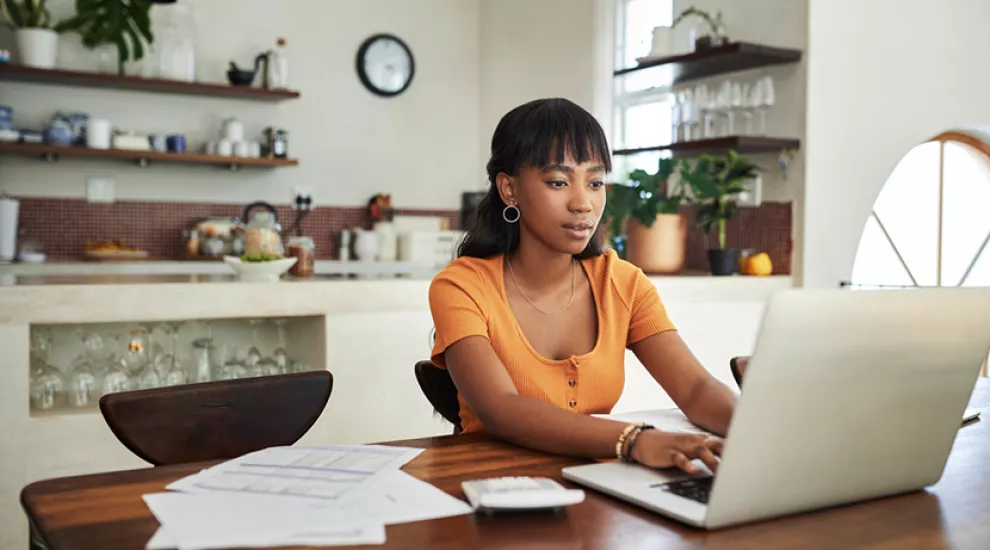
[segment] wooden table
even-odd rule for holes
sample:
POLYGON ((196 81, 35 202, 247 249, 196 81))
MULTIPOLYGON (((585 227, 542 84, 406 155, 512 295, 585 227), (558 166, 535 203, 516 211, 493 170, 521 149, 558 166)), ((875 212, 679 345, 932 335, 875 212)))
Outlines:
MULTIPOLYGON (((981 378, 970 405, 982 409, 983 419, 961 428, 941 482, 928 490, 819 512, 736 527, 710 533, 685 526, 590 490, 585 502, 558 514, 534 514, 490 517, 469 515, 387 527, 387 549, 532 548, 710 548, 714 549, 813 548, 842 549, 958 548, 990 549, 990 383, 981 378)), ((204 464, 174 466, 41 481, 27 486, 22 493, 22 504, 32 522, 51 550, 141 550, 159 525, 141 500, 143 494, 162 491, 167 483, 203 468, 204 464)), ((508 475, 542 475, 561 480, 560 469, 583 461, 522 450, 475 434, 396 442, 428 449, 403 469, 462 499, 460 481, 473 478, 508 475)))

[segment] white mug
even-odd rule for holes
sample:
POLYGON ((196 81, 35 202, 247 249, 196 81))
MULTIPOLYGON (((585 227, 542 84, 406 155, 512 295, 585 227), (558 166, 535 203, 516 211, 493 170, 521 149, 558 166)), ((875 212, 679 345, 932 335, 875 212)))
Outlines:
POLYGON ((244 126, 242 122, 235 118, 229 118, 223 121, 223 137, 233 142, 243 141, 244 137, 244 126))
POLYGON ((242 141, 237 141, 233 146, 233 156, 243 158, 250 157, 250 147, 248 142, 242 141))
POLYGON ((261 158, 261 144, 256 141, 249 142, 250 156, 254 158, 261 158))
POLYGON ((91 148, 104 149, 111 149, 111 136, 112 134, 110 121, 105 119, 90 119, 87 124, 87 146, 91 148))
POLYGON ((205 153, 212 156, 217 154, 217 142, 211 141, 206 143, 205 148, 205 153))
POLYGON ((219 156, 231 156, 233 153, 233 142, 228 139, 221 139, 217 144, 217 149, 216 154, 219 156))

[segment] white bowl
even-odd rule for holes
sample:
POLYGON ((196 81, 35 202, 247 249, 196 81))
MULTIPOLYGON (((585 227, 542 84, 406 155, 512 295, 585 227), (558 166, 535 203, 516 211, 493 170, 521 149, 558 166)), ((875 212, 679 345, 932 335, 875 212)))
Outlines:
POLYGON ((280 277, 285 273, 297 262, 298 258, 294 257, 264 262, 243 262, 240 257, 232 256, 224 256, 225 263, 233 269, 237 274, 239 279, 243 281, 258 282, 275 282, 279 281, 280 277))

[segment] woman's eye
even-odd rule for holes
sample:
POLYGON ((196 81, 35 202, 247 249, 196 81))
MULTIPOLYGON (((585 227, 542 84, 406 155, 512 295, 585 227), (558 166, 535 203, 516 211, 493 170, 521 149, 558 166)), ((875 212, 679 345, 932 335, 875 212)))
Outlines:
POLYGON ((553 181, 548 181, 547 184, 554 188, 562 188, 566 186, 568 184, 564 181, 560 180, 551 180, 553 181))
POLYGON ((593 188, 600 188, 604 186, 604 182, 602 181, 592 181, 589 185, 593 188))

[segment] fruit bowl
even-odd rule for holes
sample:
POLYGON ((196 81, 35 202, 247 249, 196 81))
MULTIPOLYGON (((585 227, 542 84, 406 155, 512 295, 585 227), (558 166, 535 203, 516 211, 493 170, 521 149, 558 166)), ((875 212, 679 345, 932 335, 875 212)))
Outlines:
POLYGON ((298 258, 294 257, 263 261, 243 261, 240 257, 232 256, 224 256, 224 262, 234 270, 241 281, 256 282, 276 282, 280 280, 281 275, 285 273, 297 262, 298 258))

